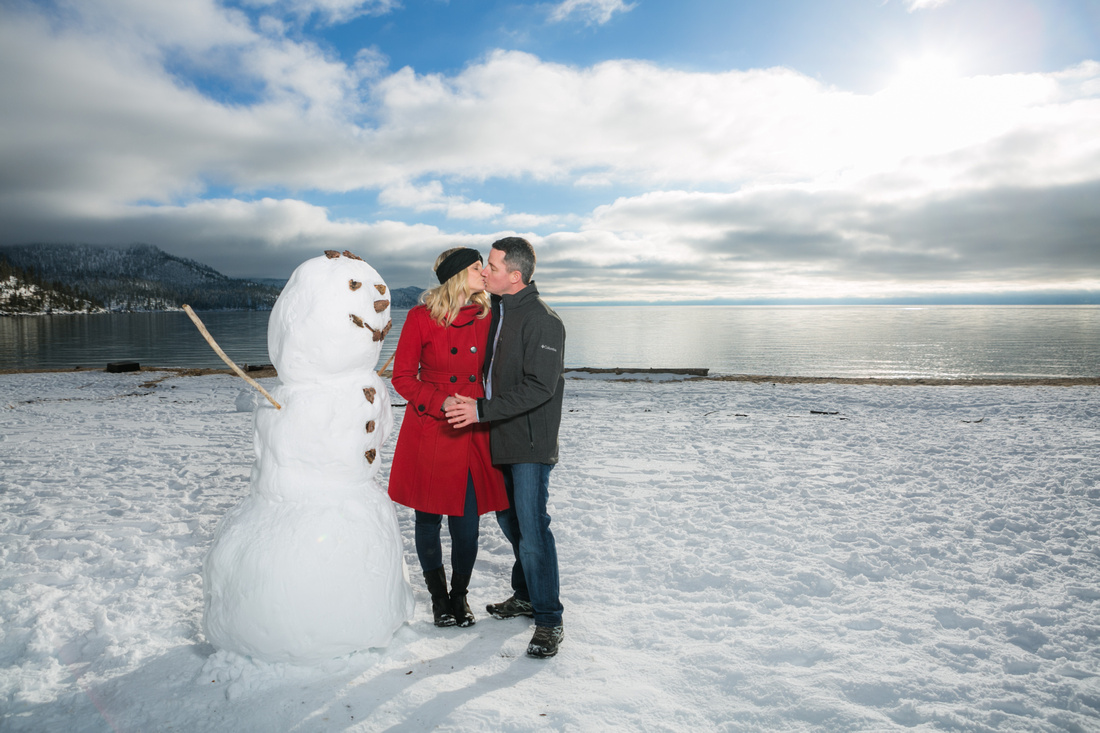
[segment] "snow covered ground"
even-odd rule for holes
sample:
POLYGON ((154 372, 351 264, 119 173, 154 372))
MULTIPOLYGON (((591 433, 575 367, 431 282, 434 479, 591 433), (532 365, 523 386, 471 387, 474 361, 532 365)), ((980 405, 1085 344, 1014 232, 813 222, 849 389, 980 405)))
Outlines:
MULTIPOLYGON (((531 631, 527 620, 497 621, 480 614, 485 603, 506 598, 511 554, 491 516, 482 520, 482 549, 470 596, 480 621, 470 629, 435 629, 419 582, 416 617, 387 647, 309 668, 256 664, 215 651, 202 637, 200 564, 219 518, 249 490, 252 424, 236 377, 82 373, 0 375, 0 731, 419 731, 945 730, 1100 731, 1100 387, 938 387, 569 380, 560 464, 551 476, 552 512, 561 561, 567 637, 557 658, 540 662, 523 656, 531 631)), ((400 509, 407 559, 416 577, 409 511, 400 509)))

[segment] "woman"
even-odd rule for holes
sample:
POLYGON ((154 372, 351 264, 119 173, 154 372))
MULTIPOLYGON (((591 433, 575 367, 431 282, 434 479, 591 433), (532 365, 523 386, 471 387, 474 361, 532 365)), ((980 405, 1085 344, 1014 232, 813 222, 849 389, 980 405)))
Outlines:
POLYGON ((394 360, 392 384, 408 402, 391 466, 389 493, 392 500, 415 510, 415 548, 430 593, 435 626, 471 626, 476 622, 466 598, 478 547, 479 515, 508 508, 502 472, 491 464, 488 425, 475 424, 456 430, 447 421, 444 411, 457 394, 475 398, 483 397, 482 369, 489 326, 489 305, 481 275, 482 259, 476 249, 458 248, 445 251, 436 260, 434 269, 440 285, 422 294, 420 304, 410 310, 401 332, 394 360), (448 594, 440 536, 442 516, 446 514, 451 541, 452 588, 448 594))

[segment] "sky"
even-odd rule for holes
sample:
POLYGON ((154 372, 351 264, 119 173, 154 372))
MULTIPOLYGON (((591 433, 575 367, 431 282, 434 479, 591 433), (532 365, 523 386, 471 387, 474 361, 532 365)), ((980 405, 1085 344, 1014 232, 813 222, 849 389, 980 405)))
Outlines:
POLYGON ((434 257, 454 245, 489 249, 500 236, 523 235, 537 248, 537 287, 552 304, 615 302, 797 302, 809 300, 1100 300, 1100 4, 1093 0, 550 0, 535 3, 500 0, 0 0, 0 244, 59 242, 106 244, 148 243, 237 277, 286 278, 299 263, 328 249, 351 250, 368 260, 393 287, 431 287, 434 257))

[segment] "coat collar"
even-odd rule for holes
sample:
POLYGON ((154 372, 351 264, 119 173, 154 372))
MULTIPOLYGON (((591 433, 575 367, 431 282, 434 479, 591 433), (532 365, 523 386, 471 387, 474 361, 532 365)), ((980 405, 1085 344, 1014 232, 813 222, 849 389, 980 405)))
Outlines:
POLYGON ((476 318, 480 308, 475 302, 462 307, 451 325, 457 327, 461 327, 466 326, 473 322, 476 318))
POLYGON ((531 281, 528 285, 518 292, 501 296, 492 295, 492 303, 502 302, 506 311, 516 307, 526 300, 533 297, 538 297, 538 291, 534 281, 531 281))

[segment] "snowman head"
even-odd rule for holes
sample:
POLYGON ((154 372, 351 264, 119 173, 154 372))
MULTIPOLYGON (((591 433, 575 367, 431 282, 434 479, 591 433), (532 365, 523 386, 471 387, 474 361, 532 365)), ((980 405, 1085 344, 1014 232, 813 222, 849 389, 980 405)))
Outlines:
POLYGON ((386 284, 372 267, 354 254, 329 250, 322 256, 307 260, 295 270, 274 305, 268 327, 268 350, 282 381, 313 381, 352 371, 373 368, 378 360, 384 338, 390 327, 390 296, 386 284))

